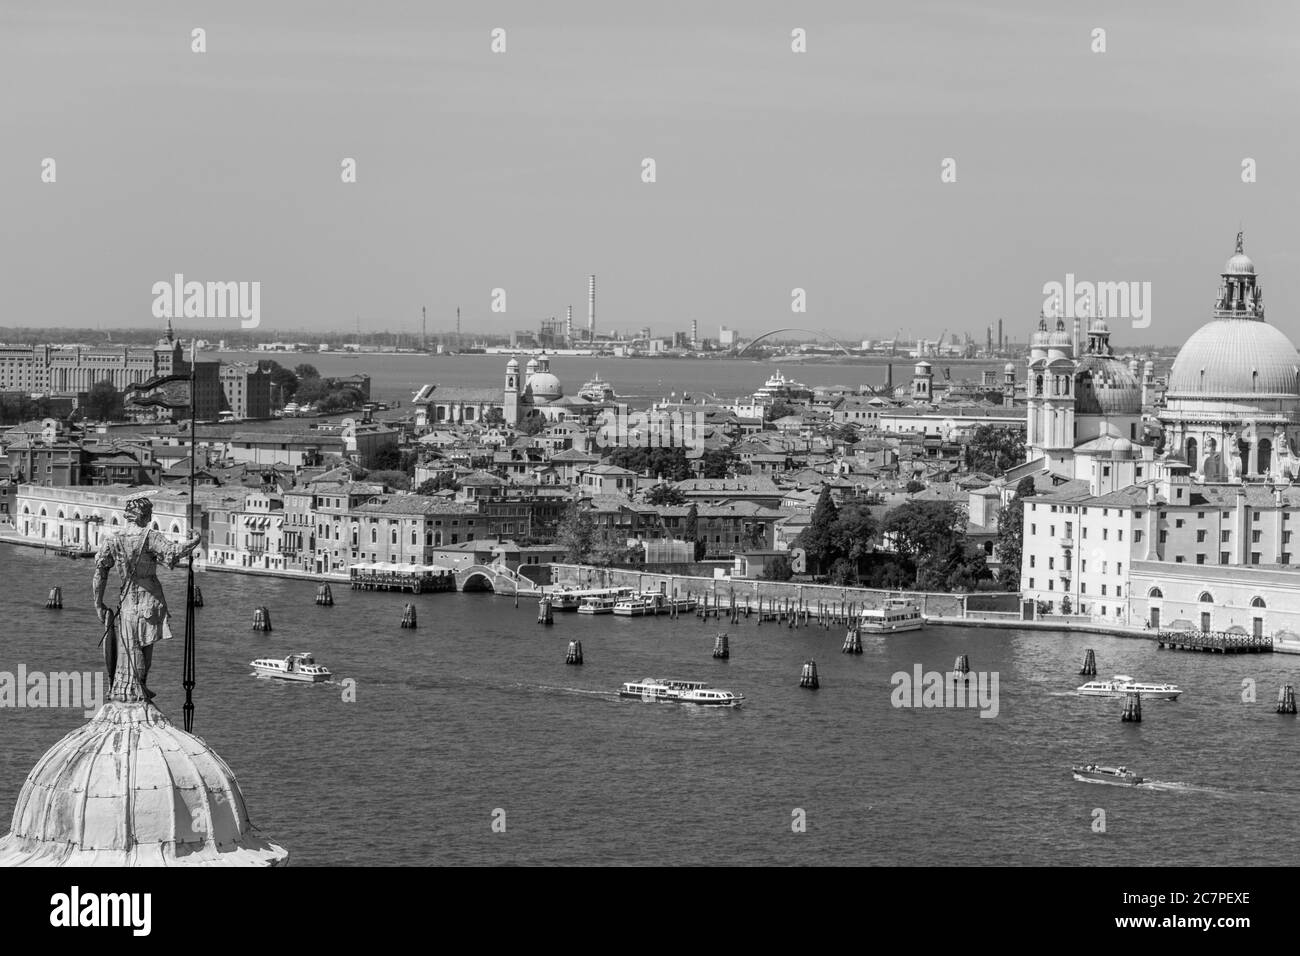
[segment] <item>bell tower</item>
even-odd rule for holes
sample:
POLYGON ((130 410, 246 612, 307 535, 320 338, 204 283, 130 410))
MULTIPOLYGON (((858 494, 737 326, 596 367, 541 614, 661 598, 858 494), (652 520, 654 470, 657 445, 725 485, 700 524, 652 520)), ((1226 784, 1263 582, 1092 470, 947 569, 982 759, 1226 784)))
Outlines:
POLYGON ((503 416, 506 424, 512 428, 517 426, 519 418, 519 364, 517 358, 512 357, 507 365, 503 398, 503 416))

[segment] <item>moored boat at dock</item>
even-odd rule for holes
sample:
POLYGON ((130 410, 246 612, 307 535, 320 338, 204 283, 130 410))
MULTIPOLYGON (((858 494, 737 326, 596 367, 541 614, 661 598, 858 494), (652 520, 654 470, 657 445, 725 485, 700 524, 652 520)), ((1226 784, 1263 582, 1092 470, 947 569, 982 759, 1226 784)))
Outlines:
POLYGON ((670 597, 660 592, 644 592, 640 594, 628 595, 615 603, 612 613, 618 616, 640 616, 691 612, 696 609, 697 601, 691 598, 670 597))
POLYGON ((907 599, 887 599, 882 607, 864 609, 860 615, 859 624, 864 633, 891 633, 917 630, 925 627, 925 622, 916 603, 907 599))

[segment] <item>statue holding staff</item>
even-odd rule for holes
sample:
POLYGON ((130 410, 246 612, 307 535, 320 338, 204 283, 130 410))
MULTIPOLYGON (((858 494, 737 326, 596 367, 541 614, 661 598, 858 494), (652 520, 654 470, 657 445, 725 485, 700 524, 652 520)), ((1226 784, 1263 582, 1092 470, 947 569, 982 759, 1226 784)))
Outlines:
POLYGON ((128 527, 103 539, 97 555, 92 586, 95 609, 100 621, 105 624, 105 659, 113 681, 109 699, 129 702, 150 700, 156 695, 146 687, 154 643, 172 638, 169 612, 156 571, 158 563, 172 569, 184 557, 192 554, 202 538, 193 528, 185 542, 179 545, 151 527, 152 505, 146 493, 127 497, 124 509, 128 527), (118 567, 121 580, 119 607, 114 611, 105 605, 104 598, 109 568, 118 567))

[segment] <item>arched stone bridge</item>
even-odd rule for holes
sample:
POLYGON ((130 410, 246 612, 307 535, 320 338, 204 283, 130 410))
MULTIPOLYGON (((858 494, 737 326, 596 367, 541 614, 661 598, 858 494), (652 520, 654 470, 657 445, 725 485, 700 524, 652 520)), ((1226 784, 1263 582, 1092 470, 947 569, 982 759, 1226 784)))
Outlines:
POLYGON ((503 594, 525 594, 540 591, 536 583, 503 565, 471 565, 455 572, 457 589, 462 591, 469 590, 490 590, 503 594))

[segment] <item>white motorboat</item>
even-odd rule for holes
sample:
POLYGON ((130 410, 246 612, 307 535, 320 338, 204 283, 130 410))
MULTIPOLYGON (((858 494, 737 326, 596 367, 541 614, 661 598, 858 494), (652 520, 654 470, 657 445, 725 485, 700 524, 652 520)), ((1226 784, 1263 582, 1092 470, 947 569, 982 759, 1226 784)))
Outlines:
POLYGON ((1092 782, 1119 785, 1134 786, 1144 783, 1144 779, 1125 767, 1107 767, 1090 764, 1088 765, 1076 765, 1072 767, 1072 772, 1075 779, 1082 782, 1092 782))
POLYGON ((1157 683, 1138 681, 1127 675, 1117 675, 1111 680, 1094 680, 1078 687, 1076 693, 1081 696, 1105 697, 1110 698, 1123 697, 1131 693, 1137 693, 1141 699, 1154 699, 1175 700, 1181 693, 1181 689, 1176 685, 1169 683, 1157 683))
POLYGON ((300 682, 320 682, 329 681, 333 675, 328 669, 316 663, 312 654, 308 652, 298 652, 283 659, 271 658, 263 658, 252 661, 250 665, 259 677, 267 677, 300 682))

